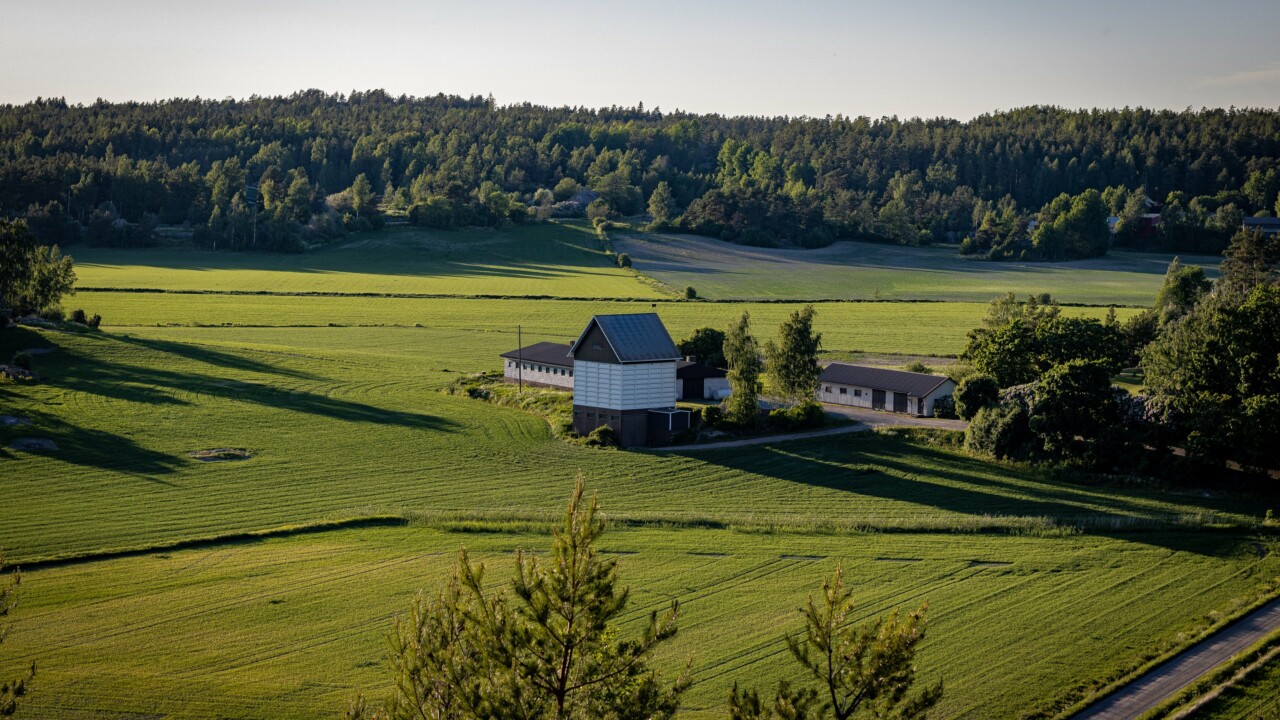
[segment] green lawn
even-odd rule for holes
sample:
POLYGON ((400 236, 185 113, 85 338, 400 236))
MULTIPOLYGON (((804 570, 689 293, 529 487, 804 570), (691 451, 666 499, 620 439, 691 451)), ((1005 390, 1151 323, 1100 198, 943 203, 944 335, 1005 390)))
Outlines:
MULTIPOLYGON (((860 601, 860 619, 929 602, 931 627, 920 661, 923 681, 944 680, 947 692, 937 718, 1012 718, 1046 705, 1090 677, 1106 677, 1140 662, 1147 653, 1204 624, 1206 612, 1230 610, 1233 599, 1280 570, 1277 554, 1260 559, 1248 542, 1206 534, 1153 534, 1138 541, 1097 537, 1059 538, 883 534, 836 536, 743 533, 728 530, 615 528, 603 540, 603 549, 616 552, 624 582, 634 588, 624 627, 633 632, 648 612, 678 598, 682 606, 681 631, 657 661, 670 672, 691 657, 693 681, 686 703, 689 718, 724 718, 723 700, 734 681, 765 687, 776 677, 798 678, 780 637, 798 626, 796 609, 840 561, 860 601)), ((508 579, 514 548, 547 548, 547 535, 452 533, 414 526, 360 529, 158 554, 29 572, 24 576, 22 613, 5 648, 8 657, 36 659, 40 672, 26 717, 60 718, 337 717, 358 686, 376 698, 386 689, 384 635, 419 587, 437 588, 464 544, 489 566, 492 583, 508 579)), ((560 482, 551 493, 559 500, 569 488, 560 482)))
MULTIPOLYGON (((614 238, 615 250, 631 255, 636 269, 674 287, 694 286, 702 296, 710 298, 887 299, 929 299, 953 301, 984 301, 1010 291, 1022 295, 1049 292, 1061 302, 1150 306, 1158 290, 1171 256, 1114 251, 1105 258, 1061 263, 1001 263, 964 258, 952 247, 912 247, 843 241, 819 250, 753 248, 696 236, 631 233, 614 238)), ((1221 258, 1187 256, 1182 261, 1202 265, 1213 271, 1221 258)))
POLYGON ((109 288, 270 292, 552 296, 557 297, 660 297, 661 293, 637 280, 633 273, 619 268, 599 248, 598 242, 588 229, 579 226, 548 224, 489 230, 431 231, 402 226, 352 236, 337 244, 297 255, 213 252, 188 249, 154 249, 120 250, 73 247, 67 250, 76 260, 80 286, 91 288, 109 288))

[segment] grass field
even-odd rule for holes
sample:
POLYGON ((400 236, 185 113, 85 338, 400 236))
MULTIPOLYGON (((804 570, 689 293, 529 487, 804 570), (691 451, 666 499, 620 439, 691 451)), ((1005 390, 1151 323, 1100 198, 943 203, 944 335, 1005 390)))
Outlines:
POLYGON ((411 227, 396 227, 352 236, 335 245, 298 255, 212 252, 188 249, 111 250, 76 247, 68 250, 76 260, 80 286, 91 288, 140 288, 184 290, 475 295, 514 295, 568 297, 661 297, 661 293, 638 281, 633 273, 619 268, 602 252, 590 230, 578 225, 526 225, 504 230, 429 231, 411 227))
MULTIPOLYGON (((818 250, 753 248, 696 236, 633 233, 615 236, 615 250, 631 255, 636 269, 676 288, 693 285, 702 296, 710 298, 891 299, 923 299, 980 302, 1010 291, 1021 296, 1048 292, 1061 301, 1086 304, 1151 305, 1172 256, 1115 252, 1104 258, 1062 263, 999 263, 963 258, 954 247, 909 247, 844 241, 818 250)), ((1220 257, 1183 257, 1184 263, 1200 264, 1213 271, 1220 257)))
MULTIPOLYGON (((1205 622, 1204 612, 1229 610, 1233 598, 1280 570, 1280 557, 1260 558, 1249 543, 1203 534, 1159 535, 1149 544, 1097 537, 1049 538, 883 534, 846 537, 708 530, 631 528, 610 531, 602 547, 617 554, 624 580, 634 587, 627 626, 633 632, 648 611, 678 599, 682 606, 681 632, 659 659, 669 669, 692 657, 693 686, 685 703, 693 718, 722 717, 721 702, 734 681, 765 686, 772 678, 796 676, 780 636, 798 626, 795 609, 840 560, 857 592, 862 618, 928 601, 932 626, 921 661, 924 680, 944 679, 947 691, 938 718, 1014 718, 1075 686, 1086 675, 1106 676, 1138 662, 1146 652, 1205 622)), ((546 548, 546 535, 454 533, 411 527, 354 530, 136 557, 27 573, 23 615, 5 649, 41 664, 30 717, 113 718, 122 716, 310 718, 337 714, 359 686, 376 696, 386 685, 383 638, 394 614, 404 611, 417 587, 434 587, 450 570, 460 544, 489 565, 492 583, 508 578, 514 548, 546 548)))
POLYGON ((1280 716, 1280 657, 1273 659, 1263 667, 1251 673, 1243 680, 1222 691, 1218 696, 1187 716, 1187 720, 1270 720, 1280 716))
MULTIPOLYGON (((358 297, 356 293, 645 297, 651 286, 612 267, 580 228, 524 228, 508 233, 457 233, 447 238, 485 243, 485 274, 435 236, 400 229, 298 257, 77 250, 82 285, 199 291, 195 293, 85 292, 65 303, 106 317, 100 334, 23 329, 0 332, 0 359, 33 348, 42 385, 0 384, 0 412, 23 423, 0 425, 0 507, 15 509, 0 527, 0 548, 28 569, 0 677, 21 657, 41 664, 29 717, 92 718, 337 717, 357 685, 377 691, 384 681, 382 637, 415 590, 441 579, 460 544, 502 566, 514 547, 544 547, 547 537, 532 532, 558 513, 575 474, 583 471, 615 525, 607 540, 635 591, 634 615, 677 596, 685 606, 683 631, 665 659, 694 658, 693 718, 718 717, 732 680, 757 681, 788 672, 779 636, 795 622, 794 609, 839 558, 855 578, 868 615, 928 599, 935 623, 921 663, 926 675, 948 683, 943 718, 1017 718, 1105 680, 1174 644, 1280 575, 1280 545, 1256 532, 1265 508, 1253 499, 1066 484, 1025 468, 995 464, 888 435, 862 434, 698 453, 600 451, 560 442, 538 416, 439 392, 462 373, 494 369, 522 324, 525 342, 571 339, 592 313, 657 311, 677 338, 750 310, 758 335, 768 337, 794 304, 454 298, 358 297), (389 518, 393 523, 250 540, 234 535, 360 518, 389 518), (246 461, 201 462, 193 451, 242 448, 246 461), (10 446, 25 437, 53 441, 58 450, 26 451, 10 446), (31 568, 31 563, 75 556, 76 563, 31 568), (200 547, 162 549, 164 545, 202 539, 200 547)), ((816 324, 830 353, 955 354, 985 310, 985 296, 969 303, 821 303, 816 324)), ((1101 316, 1102 308, 1066 308, 1066 312, 1101 316)), ((961 273, 929 270, 948 283, 961 273)))
MULTIPOLYGON (((726 327, 744 311, 749 312, 757 335, 772 338, 779 323, 800 306, 774 303, 717 303, 467 299, 201 295, 99 292, 80 294, 68 302, 104 316, 104 323, 113 326, 197 325, 229 325, 273 327, 306 326, 413 326, 474 335, 480 343, 484 334, 499 334, 502 342, 484 346, 495 354, 515 348, 516 325, 522 325, 527 340, 572 341, 593 313, 657 312, 677 341, 702 326, 726 327)), ((818 303, 815 325, 823 335, 825 349, 832 351, 858 351, 952 356, 963 349, 969 329, 979 325, 988 306, 978 303, 818 303)), ((1103 317, 1106 309, 1068 307, 1065 314, 1103 317)), ((1121 308, 1116 314, 1123 320, 1137 311, 1121 308)), ((487 369, 494 366, 488 361, 471 369, 487 369)))

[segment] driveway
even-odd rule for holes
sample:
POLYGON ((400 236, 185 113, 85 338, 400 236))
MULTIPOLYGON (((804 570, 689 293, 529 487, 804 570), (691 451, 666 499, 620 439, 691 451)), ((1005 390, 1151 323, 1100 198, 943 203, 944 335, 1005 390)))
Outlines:
POLYGON ((865 432, 877 427, 907 426, 926 427, 963 431, 968 426, 965 421, 934 418, 923 418, 907 415, 824 403, 823 407, 830 414, 854 420, 854 424, 819 430, 786 434, 778 434, 718 442, 662 447, 654 450, 680 452, 740 447, 808 439, 857 432, 865 432))
POLYGON ((1136 718, 1178 692, 1218 666, 1280 628, 1280 600, 1273 601, 1198 643, 1108 696, 1098 703, 1075 715, 1072 720, 1129 720, 1136 718))

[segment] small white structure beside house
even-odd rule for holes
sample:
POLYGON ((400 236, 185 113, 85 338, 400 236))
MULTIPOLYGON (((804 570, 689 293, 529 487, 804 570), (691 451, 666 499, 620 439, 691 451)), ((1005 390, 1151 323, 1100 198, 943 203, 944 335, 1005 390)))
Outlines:
POLYGON ((933 416, 936 401, 950 396, 955 391, 955 383, 948 378, 941 376, 842 363, 831 363, 822 371, 817 397, 820 402, 896 412, 927 417, 933 416))

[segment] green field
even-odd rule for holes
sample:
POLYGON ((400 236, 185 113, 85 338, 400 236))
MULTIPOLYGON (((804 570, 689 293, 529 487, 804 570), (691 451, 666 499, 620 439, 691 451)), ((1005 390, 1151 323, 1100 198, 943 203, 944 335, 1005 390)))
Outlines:
MULTIPOLYGON (((1048 292, 1061 301, 1097 305, 1149 305, 1158 290, 1171 256, 1123 252, 1113 252, 1105 258, 1059 263, 990 262, 958 256, 954 246, 910 247, 845 241, 817 250, 753 248, 696 236, 634 233, 617 236, 614 249, 631 255, 635 268, 673 287, 693 286, 707 298, 880 299, 984 302, 1007 291, 1023 295, 1048 292)), ((1214 269, 1221 258, 1187 256, 1182 261, 1214 269)))
POLYGON ((410 227, 397 227, 352 236, 332 246, 297 255, 261 253, 222 253, 188 249, 111 250, 75 247, 69 251, 77 259, 77 273, 81 287, 180 290, 299 292, 455 295, 512 295, 569 297, 661 297, 661 293, 638 281, 634 274, 620 268, 599 249, 599 241, 583 226, 551 224, 524 226, 503 230, 428 231, 410 227))
MULTIPOLYGON (((0 332, 0 359, 29 348, 47 382, 32 386, 0 383, 0 412, 27 423, 0 427, 0 507, 14 508, 0 527, 0 546, 19 564, 78 557, 75 563, 28 569, 0 675, 30 657, 41 667, 28 716, 54 718, 338 717, 358 685, 376 694, 385 682, 382 638, 417 588, 440 582, 460 545, 503 567, 514 548, 546 545, 538 529, 558 513, 578 471, 598 493, 613 528, 606 537, 635 593, 631 618, 676 596, 685 607, 682 631, 663 659, 693 658, 692 718, 723 717, 723 698, 734 680, 758 683, 789 672, 780 635, 795 624, 795 608, 839 559, 849 568, 868 616, 928 599, 934 624, 921 662, 925 677, 947 682, 942 718, 1015 718, 1111 679, 1231 610, 1280 574, 1280 545, 1256 533, 1264 507, 1248 498, 1073 485, 1021 467, 1000 465, 884 434, 857 434, 728 450, 680 453, 599 451, 559 441, 538 416, 441 393, 459 374, 494 369, 522 324, 526 342, 574 338, 591 313, 656 310, 676 337, 750 310, 759 335, 769 335, 795 304, 372 297, 352 293, 642 297, 650 286, 607 265, 585 233, 550 250, 518 239, 543 231, 561 238, 577 229, 514 230, 505 267, 550 263, 546 277, 462 277, 437 258, 409 270, 420 237, 409 229, 354 240, 378 258, 342 246, 300 256, 216 255, 185 265, 183 251, 89 251, 80 282, 213 293, 85 292, 65 304, 105 315, 103 333, 23 329, 0 332), (385 523, 252 540, 232 535, 361 518, 385 523), (244 448, 248 460, 206 464, 190 453, 213 448, 244 448), (58 450, 28 451, 9 447, 22 437, 52 440, 58 450), (230 291, 343 292, 345 296, 233 295, 230 291), (204 544, 181 550, 163 546, 197 538, 204 544)), ((955 354, 984 311, 983 303, 820 303, 817 325, 832 353, 955 354)), ((1065 309, 1097 316, 1101 308, 1065 309)))
MULTIPOLYGON (((1203 534, 1153 534, 1144 542, 1088 536, 1058 539, 936 535, 856 535, 851 537, 744 533, 725 530, 614 529, 602 545, 617 555, 624 579, 635 588, 626 617, 633 632, 649 611, 678 598, 682 606, 681 632, 658 660, 672 669, 691 657, 693 686, 686 700, 690 718, 724 717, 720 706, 733 681, 764 684, 771 678, 796 676, 780 637, 797 626, 796 609, 839 560, 845 565, 865 618, 895 607, 930 603, 931 632, 921 659, 924 680, 944 679, 948 691, 939 718, 1010 718, 1037 707, 1089 675, 1106 676, 1139 661, 1146 651, 1204 623, 1203 612, 1230 607, 1232 598, 1280 570, 1276 554, 1260 560, 1250 545, 1203 534)), ((131 716, 308 718, 337 715, 359 685, 374 696, 385 686, 383 637, 394 614, 405 610, 416 587, 430 586, 449 571, 461 544, 489 565, 494 583, 508 576, 514 548, 546 548, 548 536, 448 533, 425 527, 353 530, 144 556, 27 573, 22 620, 5 649, 41 664, 31 717, 84 718, 131 716)))
POLYGON ((1267 664, 1251 673, 1244 679, 1223 690, 1218 696, 1187 716, 1188 720, 1270 720, 1280 715, 1280 658, 1273 658, 1267 664))

